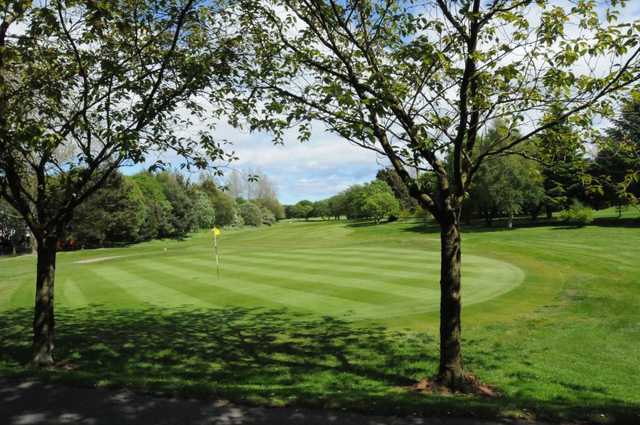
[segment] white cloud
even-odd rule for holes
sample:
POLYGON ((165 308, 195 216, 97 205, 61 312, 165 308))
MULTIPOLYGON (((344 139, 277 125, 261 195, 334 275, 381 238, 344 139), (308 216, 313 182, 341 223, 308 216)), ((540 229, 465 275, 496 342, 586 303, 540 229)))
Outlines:
POLYGON ((297 140, 295 130, 288 131, 285 135, 283 145, 274 145, 271 137, 263 133, 250 134, 244 131, 220 124, 216 132, 216 136, 231 141, 239 160, 232 164, 232 168, 258 170, 269 176, 276 184, 279 190, 279 196, 284 203, 293 203, 302 199, 316 200, 328 197, 344 189, 350 185, 371 180, 377 171, 386 162, 379 155, 357 146, 334 134, 324 131, 322 124, 316 123, 310 140, 302 143, 297 140))

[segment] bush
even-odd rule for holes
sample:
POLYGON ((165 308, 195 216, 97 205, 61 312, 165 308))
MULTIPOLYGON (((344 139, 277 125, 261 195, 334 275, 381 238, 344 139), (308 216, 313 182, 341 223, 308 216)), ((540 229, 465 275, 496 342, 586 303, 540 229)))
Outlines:
POLYGON ((252 201, 261 207, 270 211, 274 217, 274 220, 280 220, 285 218, 285 209, 276 198, 259 198, 252 201))
POLYGON ((591 208, 587 207, 576 201, 570 208, 561 212, 560 216, 563 221, 569 224, 575 225, 581 227, 590 223, 593 221, 593 212, 591 208))
POLYGON ((258 226, 262 226, 262 212, 260 207, 252 202, 246 202, 241 204, 239 208, 241 216, 245 225, 258 226))
POLYGON ((262 224, 270 226, 276 222, 276 217, 273 213, 273 212, 266 208, 262 207, 261 209, 262 219, 262 224))

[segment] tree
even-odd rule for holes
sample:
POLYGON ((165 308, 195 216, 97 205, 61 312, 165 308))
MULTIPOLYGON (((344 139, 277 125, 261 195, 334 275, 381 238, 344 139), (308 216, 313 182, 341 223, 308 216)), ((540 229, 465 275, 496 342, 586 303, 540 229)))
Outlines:
POLYGON ((363 185, 352 185, 343 192, 344 200, 345 214, 348 219, 354 219, 365 218, 363 212, 362 205, 365 199, 365 193, 363 185))
POLYGON ((29 238, 26 229, 26 225, 24 221, 16 211, 4 200, 0 199, 0 254, 3 253, 2 246, 7 244, 10 248, 10 251, 14 256, 17 252, 18 245, 25 243, 29 238))
MULTIPOLYGON (((468 198, 464 206, 473 211, 477 211, 485 220, 487 225, 491 226, 494 218, 499 215, 506 215, 508 219, 508 228, 512 227, 514 215, 521 213, 528 209, 533 215, 537 214, 544 199, 543 179, 537 163, 521 156, 513 155, 509 156, 498 156, 486 161, 479 167, 474 181, 469 190, 468 198)), ((510 138, 506 136, 507 129, 498 121, 494 127, 489 129, 488 134, 479 141, 479 148, 494 143, 498 140, 503 140, 503 143, 509 143, 510 138)), ((515 138, 520 133, 514 131, 515 138)), ((528 154, 528 150, 524 150, 522 154, 528 154)))
MULTIPOLYGON (((365 205, 368 199, 379 194, 389 195, 394 198, 392 190, 384 181, 379 180, 375 180, 362 185, 352 185, 340 194, 339 203, 343 213, 350 219, 357 219, 374 218, 373 212, 374 210, 365 205)), ((398 209, 394 205, 391 209, 395 216, 399 213, 398 209)), ((385 197, 384 199, 389 199, 385 197)))
POLYGON ((257 192, 257 182, 259 178, 259 174, 256 170, 250 169, 245 169, 241 174, 243 184, 245 199, 248 200, 252 200, 256 198, 257 192))
POLYGON ((317 201, 313 203, 313 208, 312 215, 321 218, 325 220, 331 217, 331 211, 329 207, 329 199, 317 201))
POLYGON ((173 230, 169 236, 177 238, 182 238, 196 227, 197 219, 194 209, 194 201, 190 194, 190 190, 187 183, 180 174, 163 172, 156 175, 155 177, 161 184, 164 195, 171 206, 170 223, 173 230))
POLYGON ((306 221, 310 218, 313 212, 313 202, 306 200, 302 200, 295 204, 294 209, 294 213, 297 218, 304 218, 306 221))
POLYGON ((145 218, 140 231, 141 239, 146 240, 169 237, 175 232, 171 223, 172 207, 165 195, 162 185, 155 175, 149 172, 142 172, 133 176, 132 180, 136 185, 142 194, 146 209, 145 218))
MULTIPOLYGON (((533 139, 536 149, 537 156, 542 160, 543 166, 542 170, 544 190, 544 205, 548 219, 552 218, 552 213, 569 207, 572 199, 579 197, 585 192, 582 178, 586 175, 585 147, 581 136, 572 123, 565 120, 561 120, 550 127, 541 132, 539 136, 533 139)), ((544 120, 554 122, 566 112, 560 104, 554 102, 550 107, 544 120)))
POLYGON ((285 218, 285 209, 280 203, 277 198, 273 197, 263 198, 265 197, 259 197, 254 200, 255 203, 271 212, 276 220, 280 220, 285 218))
POLYGON ((378 224, 383 218, 393 216, 397 217, 400 211, 399 202, 391 193, 385 192, 372 193, 373 194, 366 198, 363 205, 363 209, 366 215, 373 218, 378 224))
POLYGON ((292 218, 298 218, 296 214, 297 212, 295 208, 295 205, 285 205, 284 208, 285 213, 285 217, 289 219, 292 218))
POLYGON ((68 231, 81 246, 96 247, 108 246, 117 243, 131 243, 139 241, 141 237, 140 231, 145 220, 146 213, 145 200, 141 191, 132 180, 128 179, 117 172, 110 175, 103 186, 90 196, 83 204, 79 205, 76 209, 68 231))
POLYGON ((429 211, 441 227, 441 261, 440 363, 436 381, 452 389, 467 390, 474 386, 463 370, 461 343, 461 251, 460 218, 463 200, 480 166, 488 157, 516 153, 523 143, 564 120, 587 129, 594 113, 610 114, 612 96, 640 80, 638 38, 640 23, 617 23, 620 2, 614 1, 606 11, 597 10, 597 2, 579 1, 569 10, 546 0, 436 0, 417 7, 413 1, 360 0, 356 1, 314 0, 276 0, 269 2, 245 0, 239 20, 245 39, 254 49, 240 67, 251 90, 240 100, 243 112, 251 111, 250 127, 274 133, 277 141, 288 127, 299 122, 300 138, 309 139, 311 123, 318 121, 347 140, 386 157, 421 207, 429 211), (524 128, 528 129, 505 145, 499 141, 480 150, 476 146, 479 134, 498 118, 504 119, 508 129, 524 128), (553 120, 545 122, 539 114, 555 102, 562 104, 564 112, 553 120), (419 175, 432 175, 431 184, 424 186, 411 170, 420 170, 419 175), (441 154, 449 149, 452 153, 451 168, 444 162, 441 154), (606 69, 587 66, 595 62, 608 64, 606 69), (568 27, 578 27, 581 31, 570 33, 568 27))
POLYGON ((608 204, 620 207, 629 204, 636 204, 640 198, 640 98, 629 98, 622 102, 618 116, 612 120, 612 126, 606 130, 606 137, 599 140, 599 150, 590 168, 590 174, 594 179, 594 184, 600 188, 600 193, 598 197, 608 204))
POLYGON ((58 0, 43 2, 15 0, 3 3, 0 18, 0 196, 8 201, 24 219, 37 241, 37 266, 32 365, 45 366, 53 364, 54 314, 54 284, 57 241, 62 238, 76 208, 105 183, 111 174, 122 165, 146 162, 148 155, 170 150, 185 158, 185 164, 205 168, 211 159, 226 158, 220 144, 213 140, 207 129, 191 137, 184 137, 178 130, 194 125, 194 120, 204 120, 203 96, 214 101, 229 92, 216 83, 229 74, 230 43, 223 32, 230 29, 220 21, 218 3, 201 0, 136 0, 94 1, 58 0))
POLYGON ((142 172, 133 176, 132 179, 143 195, 146 209, 145 219, 141 229, 141 239, 146 240, 169 237, 175 232, 171 223, 172 207, 165 194, 161 183, 152 172, 142 172))
POLYGON ((328 199, 328 205, 330 212, 331 216, 338 220, 342 217, 340 216, 346 215, 346 211, 347 209, 345 204, 346 200, 344 193, 340 193, 328 199))
POLYGON ((261 173, 256 176, 256 179, 254 183, 255 187, 254 199, 277 199, 277 190, 275 184, 264 174, 261 173))
POLYGON ((241 175, 238 171, 234 169, 227 178, 225 185, 225 189, 234 200, 240 197, 245 193, 246 181, 244 181, 241 175))
POLYGON ((192 192, 194 212, 197 228, 202 229, 209 229, 213 227, 215 223, 215 210, 209 197, 206 193, 197 189, 192 192))
POLYGON ((235 199, 228 194, 219 190, 214 181, 210 179, 205 179, 200 184, 199 189, 207 194, 214 209, 216 214, 214 224, 218 226, 225 226, 243 224, 238 221, 241 219, 235 199))
POLYGON ((399 201, 402 209, 408 211, 415 211, 418 205, 415 199, 410 195, 406 186, 396 171, 391 167, 386 167, 386 168, 379 170, 376 175, 376 179, 383 181, 391 187, 395 196, 399 201))

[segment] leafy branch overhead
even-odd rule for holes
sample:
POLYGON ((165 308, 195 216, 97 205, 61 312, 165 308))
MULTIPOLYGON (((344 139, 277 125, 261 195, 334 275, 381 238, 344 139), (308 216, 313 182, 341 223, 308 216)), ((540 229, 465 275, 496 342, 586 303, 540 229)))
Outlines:
MULTIPOLYGON (((596 2, 578 1, 569 9, 544 0, 448 1, 433 2, 354 0, 345 2, 309 0, 277 0, 265 2, 244 2, 248 12, 238 18, 253 42, 255 56, 245 63, 253 84, 246 101, 262 114, 252 120, 253 127, 269 130, 280 136, 286 126, 318 120, 356 144, 388 156, 405 181, 430 209, 434 210, 435 193, 423 193, 405 170, 413 168, 429 171, 452 184, 451 190, 461 199, 483 159, 517 149, 523 142, 567 119, 588 133, 594 114, 610 115, 615 92, 632 87, 640 77, 639 23, 620 21, 619 8, 625 2, 613 1, 602 11, 596 2), (509 144, 502 140, 475 150, 477 138, 498 118, 508 127, 509 144), (451 151, 456 165, 450 172, 442 161, 442 154, 451 151), (551 106, 559 104, 564 113, 551 120, 545 118, 551 106), (520 127, 519 138, 510 137, 520 127)), ((308 139, 307 127, 301 136, 308 139)))
POLYGON ((228 160, 221 143, 213 139, 206 124, 200 134, 192 135, 184 130, 208 118, 220 105, 211 107, 201 101, 204 97, 221 100, 225 95, 217 88, 229 73, 230 46, 218 14, 222 13, 208 2, 192 0, 159 1, 145 0, 104 2, 64 1, 41 2, 8 2, 3 11, 0 38, 0 88, 4 95, 0 103, 1 117, 0 191, 33 225, 37 220, 37 204, 47 203, 55 213, 38 224, 45 228, 52 226, 102 184, 111 173, 120 166, 146 162, 152 165, 160 152, 171 151, 186 160, 183 165, 204 168, 214 159, 228 160))

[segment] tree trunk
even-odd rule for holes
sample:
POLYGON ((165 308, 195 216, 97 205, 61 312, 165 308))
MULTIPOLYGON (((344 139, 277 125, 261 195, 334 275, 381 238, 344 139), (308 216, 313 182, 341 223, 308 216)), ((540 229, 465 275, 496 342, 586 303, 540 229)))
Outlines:
POLYGON ((440 384, 452 389, 464 389, 464 375, 461 352, 461 296, 460 292, 461 286, 461 244, 459 221, 455 219, 452 223, 441 223, 441 274, 440 337, 440 361, 437 379, 440 384))
POLYGON ((37 255, 37 251, 38 243, 36 238, 33 232, 29 231, 30 236, 31 248, 31 254, 33 255, 37 255))
POLYGON ((37 270, 35 304, 35 309, 33 325, 33 351, 32 364, 37 367, 45 367, 53 364, 54 335, 54 286, 57 238, 53 237, 48 237, 45 239, 38 240, 37 249, 37 270))
POLYGON ((508 222, 508 226, 507 224, 508 229, 512 229, 513 227, 513 213, 511 212, 509 213, 508 222))

